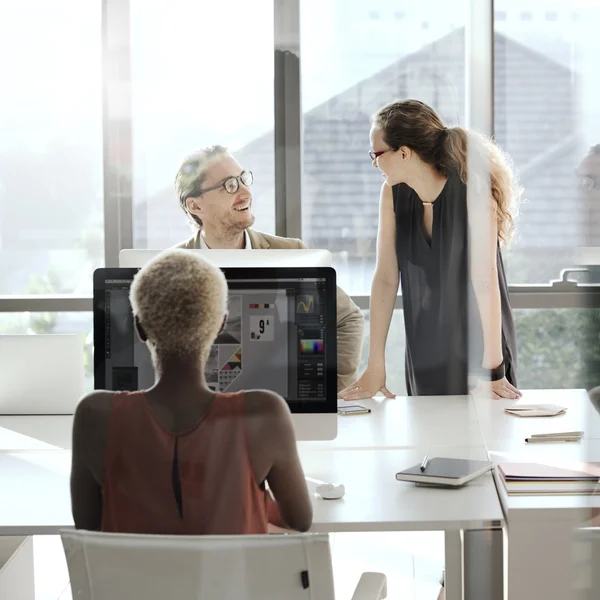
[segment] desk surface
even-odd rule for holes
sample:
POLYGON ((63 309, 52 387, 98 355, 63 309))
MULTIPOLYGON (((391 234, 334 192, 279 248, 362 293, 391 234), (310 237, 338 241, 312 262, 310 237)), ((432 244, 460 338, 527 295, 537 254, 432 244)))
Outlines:
MULTIPOLYGON (((315 497, 315 529, 322 531, 339 531, 470 528, 501 519, 500 504, 490 476, 462 490, 432 490, 398 482, 393 478, 396 472, 421 460, 423 455, 484 457, 487 449, 494 462, 548 458, 559 460, 600 460, 600 417, 591 406, 584 390, 525 390, 523 403, 558 403, 568 406, 567 414, 561 417, 529 419, 513 417, 502 412, 515 401, 494 401, 463 396, 433 397, 401 397, 391 400, 378 399, 360 402, 374 411, 369 415, 339 417, 339 434, 334 442, 301 442, 299 446, 305 471, 311 477, 345 484, 347 491, 345 499, 329 502, 315 497), (584 430, 586 435, 580 444, 525 445, 524 438, 531 434, 559 430, 584 430)), ((52 532, 71 522, 68 488, 69 454, 56 449, 70 447, 72 417, 48 416, 0 416, 0 476, 3 490, 10 489, 10 494, 0 496, 0 533, 52 532)), ((600 496, 594 498, 578 496, 560 497, 507 497, 500 485, 500 499, 509 519, 547 517, 548 511, 560 510, 563 517, 568 518, 592 506, 600 506, 600 496)))
MULTIPOLYGON (((405 448, 446 446, 479 447, 483 444, 477 414, 472 399, 468 396, 448 396, 444 397, 399 397, 390 401, 382 397, 372 400, 359 401, 360 405, 367 406, 373 411, 369 415, 338 416, 338 434, 336 440, 325 442, 302 442, 301 444, 315 449, 378 448, 405 448)), ((20 449, 25 450, 42 449, 54 446, 66 449, 71 448, 72 416, 0 416, 0 450, 20 449)))
MULTIPOLYGON (((342 452, 302 450, 301 459, 306 473, 318 479, 345 483, 346 496, 339 500, 324 500, 314 495, 314 531, 324 532, 347 531, 442 530, 482 528, 500 526, 503 517, 491 473, 458 490, 434 490, 395 480, 395 473, 422 460, 421 451, 413 450, 358 450, 342 452)), ((0 471, 2 479, 2 493, 0 497, 0 535, 56 534, 61 528, 72 526, 69 491, 70 451, 60 450, 0 452, 0 471)), ((441 455, 485 460, 484 447, 478 449, 468 448, 442 449, 441 455)))

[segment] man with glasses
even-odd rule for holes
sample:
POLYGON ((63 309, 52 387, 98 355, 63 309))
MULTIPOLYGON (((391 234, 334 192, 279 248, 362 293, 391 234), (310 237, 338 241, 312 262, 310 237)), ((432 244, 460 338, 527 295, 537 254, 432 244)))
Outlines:
MULTIPOLYGON (((305 243, 298 239, 267 235, 251 229, 255 219, 252 210, 253 199, 251 189, 253 175, 251 171, 245 170, 223 146, 213 146, 194 153, 186 158, 178 170, 175 180, 175 189, 181 207, 196 231, 192 237, 177 246, 186 249, 306 249, 305 243)), ((360 310, 344 291, 337 287, 338 391, 342 390, 356 379, 361 355, 364 326, 364 318, 360 310)))

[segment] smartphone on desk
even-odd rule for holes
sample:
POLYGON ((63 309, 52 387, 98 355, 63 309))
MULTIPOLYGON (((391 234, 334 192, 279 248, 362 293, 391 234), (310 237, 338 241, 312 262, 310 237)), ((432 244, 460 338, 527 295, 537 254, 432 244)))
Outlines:
POLYGON ((348 404, 350 405, 338 406, 338 414, 344 416, 362 414, 367 414, 371 412, 371 409, 357 404, 348 404))

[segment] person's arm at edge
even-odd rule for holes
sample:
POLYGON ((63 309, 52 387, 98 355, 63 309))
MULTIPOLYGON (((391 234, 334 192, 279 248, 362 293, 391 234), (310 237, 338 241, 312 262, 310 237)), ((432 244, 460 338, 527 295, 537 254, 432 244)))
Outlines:
POLYGON ((273 449, 273 463, 266 479, 277 506, 278 511, 270 511, 270 515, 277 514, 282 518, 280 522, 271 522, 271 524, 283 528, 303 532, 308 530, 312 524, 313 512, 312 504, 298 453, 295 435, 290 410, 286 402, 277 393, 262 391, 264 399, 269 405, 269 411, 271 418, 267 419, 268 435, 264 438, 269 441, 273 449))
POLYGON ((337 346, 338 366, 338 392, 355 381, 360 363, 364 333, 364 317, 361 310, 346 293, 338 285, 337 290, 337 346))
POLYGON ((385 367, 385 349, 399 285, 399 274, 396 250, 396 237, 395 214, 393 204, 392 188, 384 183, 381 190, 378 233, 377 240, 377 255, 376 266, 371 289, 370 314, 370 329, 369 352, 367 370, 370 366, 385 367))
POLYGON ((91 393, 83 398, 78 405, 74 416, 72 438, 72 460, 70 480, 70 488, 72 513, 76 529, 82 529, 96 531, 100 531, 102 516, 102 496, 101 487, 90 469, 89 456, 90 427, 94 426, 90 418, 93 412, 93 405, 98 393, 91 393))

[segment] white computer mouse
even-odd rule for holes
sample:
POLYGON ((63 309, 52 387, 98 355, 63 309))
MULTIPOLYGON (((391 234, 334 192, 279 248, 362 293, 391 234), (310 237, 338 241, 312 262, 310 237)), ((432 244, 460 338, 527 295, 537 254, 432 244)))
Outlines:
POLYGON ((345 486, 341 484, 323 483, 316 486, 316 492, 321 498, 326 499, 339 499, 343 497, 345 493, 345 486))

